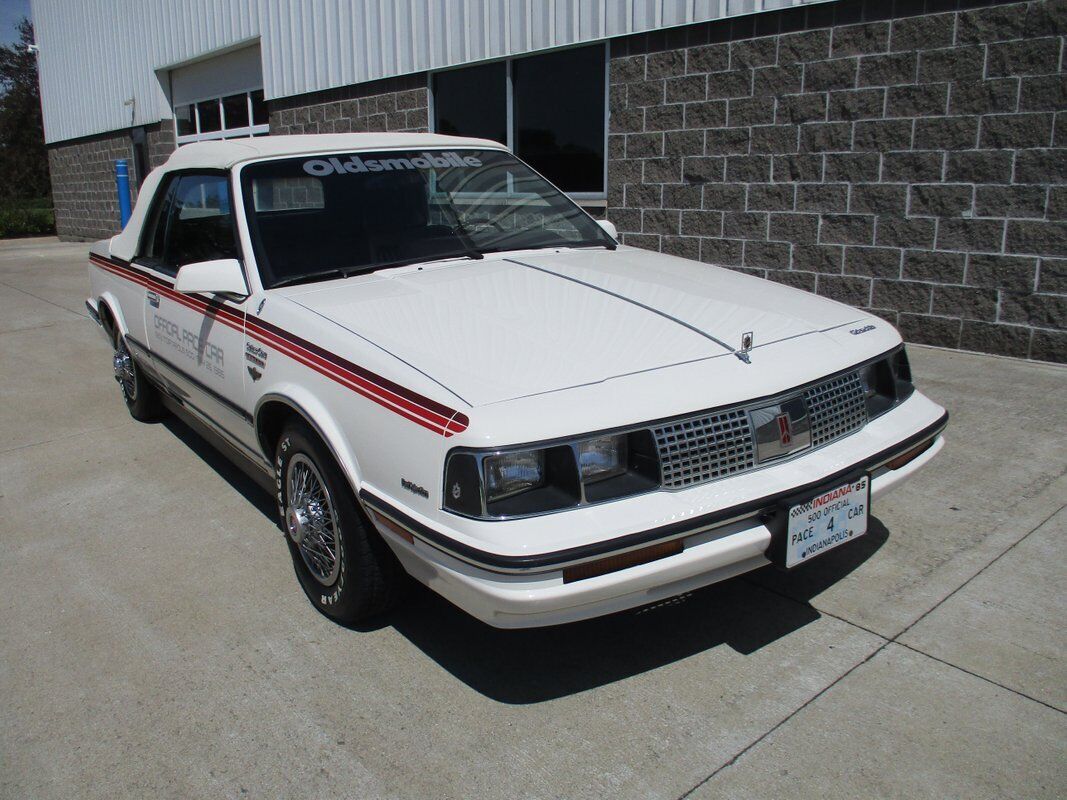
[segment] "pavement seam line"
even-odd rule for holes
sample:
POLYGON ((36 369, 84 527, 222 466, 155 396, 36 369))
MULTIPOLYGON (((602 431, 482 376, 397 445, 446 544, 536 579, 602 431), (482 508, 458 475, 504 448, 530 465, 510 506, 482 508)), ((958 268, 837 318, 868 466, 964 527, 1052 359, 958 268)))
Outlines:
POLYGON ((677 798, 677 800, 684 800, 723 771, 732 766, 746 754, 798 714, 859 668, 867 663, 893 643, 885 639, 881 645, 860 661, 855 664, 755 739, 739 751, 728 761, 717 768, 706 777, 677 798))
MULTIPOLYGON (((896 644, 957 670, 973 676, 1021 697, 1057 711, 1061 710, 1014 689, 1000 685, 996 682, 898 641, 907 632, 1031 535, 1067 507, 1065 503, 1059 507, 939 601, 910 624, 890 638, 828 612, 816 609, 819 614, 824 614, 881 638, 883 642, 877 649, 843 673, 739 751, 733 757, 687 791, 680 795, 677 800, 683 800, 691 795, 721 772, 735 764, 748 752, 839 683, 857 669, 867 663, 891 644, 896 644)), ((800 605, 812 605, 768 588, 773 593, 800 605)))
MULTIPOLYGON (((905 643, 896 638, 889 638, 880 633, 832 612, 816 609, 818 613, 845 624, 890 643, 896 644, 977 678, 997 687, 1015 694, 1059 712, 1067 714, 1067 710, 1058 707, 987 677, 927 652, 916 646, 905 643)), ((769 592, 783 599, 803 605, 801 601, 777 590, 750 581, 746 581, 749 585, 769 592)))
POLYGON ((27 291, 4 281, 0 281, 0 284, 6 287, 22 293, 60 309, 81 318, 88 319, 88 314, 75 311, 71 309, 27 291))
POLYGON ((1054 711, 1067 715, 1067 710, 1063 709, 1018 690, 1000 683, 992 679, 977 673, 971 670, 924 651, 919 648, 900 641, 891 642, 915 653, 936 661, 951 668, 958 670, 1006 691, 1046 707, 1054 711))
POLYGON ((902 636, 921 622, 934 611, 973 581, 1010 552, 1067 507, 1064 503, 1039 522, 1022 536, 945 596, 903 629, 892 637, 890 641, 896 641, 902 636))
POLYGON ((0 450, 0 456, 26 449, 41 446, 60 441, 80 436, 93 434, 110 430, 121 427, 127 423, 123 422, 87 430, 75 432, 55 437, 45 440, 23 444, 8 449, 0 450))

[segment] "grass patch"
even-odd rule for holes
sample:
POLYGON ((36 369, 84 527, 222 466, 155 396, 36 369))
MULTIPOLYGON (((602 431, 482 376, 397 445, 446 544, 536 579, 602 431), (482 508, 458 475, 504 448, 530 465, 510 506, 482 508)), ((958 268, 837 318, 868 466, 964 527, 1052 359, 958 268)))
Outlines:
POLYGON ((26 200, 11 200, 0 202, 0 238, 8 238, 49 235, 55 232, 54 212, 50 202, 47 198, 26 200))

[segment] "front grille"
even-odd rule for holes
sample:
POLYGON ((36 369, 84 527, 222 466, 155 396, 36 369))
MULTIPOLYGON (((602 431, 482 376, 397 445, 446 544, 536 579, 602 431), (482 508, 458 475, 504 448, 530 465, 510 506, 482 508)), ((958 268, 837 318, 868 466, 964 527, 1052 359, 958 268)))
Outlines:
POLYGON ((803 392, 811 421, 812 448, 820 446, 863 427, 867 421, 867 410, 864 388, 858 372, 843 375, 809 388, 803 392))
POLYGON ((736 409, 684 420, 653 429, 660 457, 663 487, 679 488, 727 476, 754 467, 755 453, 753 436, 746 409, 736 409))
MULTIPOLYGON (((707 413, 653 428, 662 471, 662 486, 666 488, 681 488, 706 482, 753 469, 756 465, 754 437, 747 407, 707 413)), ((811 425, 811 447, 819 447, 863 427, 867 421, 866 400, 859 372, 851 372, 809 387, 801 392, 806 403, 811 425)))

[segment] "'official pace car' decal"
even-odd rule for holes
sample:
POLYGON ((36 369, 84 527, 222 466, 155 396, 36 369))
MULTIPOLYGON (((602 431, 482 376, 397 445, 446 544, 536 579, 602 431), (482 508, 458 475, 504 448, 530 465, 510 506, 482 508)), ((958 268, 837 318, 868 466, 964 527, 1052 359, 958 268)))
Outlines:
POLYGON ((462 432, 469 426, 469 419, 466 415, 393 382, 272 324, 254 318, 220 301, 199 295, 189 295, 176 292, 172 284, 123 262, 91 254, 89 262, 117 276, 131 281, 230 327, 304 365, 412 422, 446 437, 462 432))
POLYGON ((157 338, 181 355, 217 377, 225 378, 224 350, 220 347, 197 334, 160 315, 154 315, 154 330, 157 338))

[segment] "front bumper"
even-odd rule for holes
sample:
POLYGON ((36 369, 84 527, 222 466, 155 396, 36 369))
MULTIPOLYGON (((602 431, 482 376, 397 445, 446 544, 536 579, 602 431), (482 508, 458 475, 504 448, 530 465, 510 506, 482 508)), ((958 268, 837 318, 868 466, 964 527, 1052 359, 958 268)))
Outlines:
MULTIPOLYGON (((913 475, 941 451, 947 414, 943 412, 934 421, 894 438, 896 443, 842 460, 839 456, 823 462, 836 466, 834 470, 816 469, 815 462, 802 474, 791 468, 792 481, 774 480, 774 468, 764 471, 764 484, 772 490, 736 503, 724 503, 711 513, 676 515, 676 522, 601 540, 595 544, 535 554, 501 555, 474 549, 395 509, 365 487, 360 496, 382 534, 410 574, 475 617, 498 628, 536 627, 576 621, 660 601, 768 564, 767 551, 772 539, 767 512, 783 497, 822 487, 864 471, 870 475, 872 503, 913 475), (567 583, 563 569, 670 541, 681 542, 681 552, 567 583), (895 470, 887 463, 924 445, 926 450, 895 470)), ((672 493, 679 501, 686 493, 672 493)))

